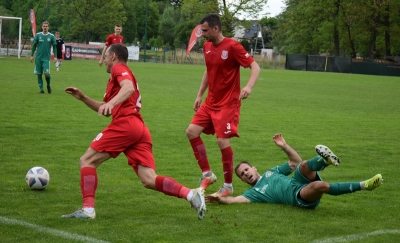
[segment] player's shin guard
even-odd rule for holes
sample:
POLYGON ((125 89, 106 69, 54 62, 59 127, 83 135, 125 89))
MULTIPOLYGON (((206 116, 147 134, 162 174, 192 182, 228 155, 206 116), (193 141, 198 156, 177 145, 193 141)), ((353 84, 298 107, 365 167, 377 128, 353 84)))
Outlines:
POLYGON ((326 164, 324 158, 320 156, 317 156, 307 161, 308 168, 313 171, 322 171, 326 166, 327 168, 328 164, 326 164))
POLYGON ((224 176, 224 182, 228 184, 231 184, 232 182, 234 158, 233 151, 231 147, 230 146, 221 150, 222 155, 222 159, 224 176))
POLYGON ((41 91, 43 91, 43 80, 41 75, 38 75, 38 85, 41 91))
POLYGON ((194 153, 194 155, 198 163, 200 168, 201 168, 202 172, 206 172, 210 171, 210 168, 207 155, 206 149, 202 140, 200 137, 199 137, 189 140, 190 143, 194 153))
POLYGON ((190 193, 190 189, 183 186, 173 179, 169 177, 163 176, 157 176, 155 182, 155 189, 158 191, 170 196, 172 196, 180 198, 187 198, 188 194, 190 193))
POLYGON ((342 183, 330 183, 330 188, 327 194, 332 195, 340 195, 350 193, 361 190, 361 187, 359 182, 346 182, 342 183))
POLYGON ((46 75, 48 76, 45 76, 46 84, 47 82, 47 87, 51 86, 50 85, 50 75, 46 75))
POLYGON ((98 181, 96 169, 91 167, 84 167, 80 170, 81 180, 81 188, 83 203, 83 207, 85 208, 87 207, 94 208, 95 200, 95 194, 97 187, 98 181))

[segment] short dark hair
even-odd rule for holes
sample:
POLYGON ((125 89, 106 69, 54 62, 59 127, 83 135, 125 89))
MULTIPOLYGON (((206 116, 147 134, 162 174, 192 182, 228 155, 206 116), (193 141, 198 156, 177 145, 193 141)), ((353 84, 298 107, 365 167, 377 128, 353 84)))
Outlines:
POLYGON ((118 60, 126 62, 128 61, 128 52, 127 47, 121 44, 113 44, 109 47, 108 52, 109 50, 109 54, 115 53, 116 57, 117 55, 118 60))
POLYGON ((120 24, 116 24, 115 27, 122 27, 122 25, 120 24))
POLYGON ((250 165, 248 166, 252 167, 254 166, 247 161, 244 161, 240 162, 240 163, 236 165, 235 170, 235 174, 240 178, 241 178, 240 175, 238 175, 237 171, 240 166, 240 165, 245 164, 250 165))
POLYGON ((221 32, 223 30, 221 28, 222 24, 219 15, 214 13, 210 13, 212 14, 207 14, 200 22, 200 24, 204 24, 206 22, 208 23, 209 27, 213 28, 213 27, 217 26, 221 32))

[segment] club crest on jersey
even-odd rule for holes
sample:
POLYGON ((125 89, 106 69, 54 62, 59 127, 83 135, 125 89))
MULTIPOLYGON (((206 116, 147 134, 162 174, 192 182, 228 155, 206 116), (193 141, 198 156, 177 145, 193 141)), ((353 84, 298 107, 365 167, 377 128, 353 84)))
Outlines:
POLYGON ((271 171, 267 171, 265 174, 266 179, 267 178, 273 175, 275 173, 271 171))
POLYGON ((50 42, 50 38, 47 38, 47 41, 50 42))
POLYGON ((221 56, 222 59, 227 59, 228 57, 228 51, 227 50, 223 50, 221 56))

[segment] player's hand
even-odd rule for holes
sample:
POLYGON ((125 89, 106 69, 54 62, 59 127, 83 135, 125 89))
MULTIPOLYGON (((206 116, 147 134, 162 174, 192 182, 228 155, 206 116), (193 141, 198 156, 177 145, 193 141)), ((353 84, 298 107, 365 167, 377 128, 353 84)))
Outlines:
POLYGON ((280 134, 275 134, 273 137, 274 143, 278 146, 282 148, 282 147, 286 146, 286 144, 285 140, 282 136, 282 134, 278 133, 280 134))
POLYGON ((206 195, 205 198, 205 202, 212 203, 216 203, 220 202, 221 196, 216 194, 209 194, 211 195, 206 195))
POLYGON ((32 55, 30 58, 30 59, 31 64, 34 60, 34 57, 32 55))
POLYGON ((62 53, 65 54, 65 50, 62 50, 62 53))
POLYGON ((70 94, 76 98, 76 99, 81 100, 83 99, 85 95, 84 95, 82 91, 81 92, 78 88, 72 87, 67 87, 65 90, 66 93, 70 94))
POLYGON ((110 116, 112 114, 112 110, 114 107, 115 106, 109 103, 105 103, 101 105, 98 110, 98 115, 110 116))
POLYGON ((99 66, 101 67, 103 63, 103 60, 101 60, 103 59, 99 60, 99 66))
POLYGON ((239 100, 242 100, 248 98, 248 97, 250 94, 252 90, 251 88, 246 86, 247 87, 244 87, 241 91, 239 96, 239 100))
POLYGON ((194 111, 196 111, 200 108, 202 100, 202 97, 197 97, 196 99, 193 107, 194 111))

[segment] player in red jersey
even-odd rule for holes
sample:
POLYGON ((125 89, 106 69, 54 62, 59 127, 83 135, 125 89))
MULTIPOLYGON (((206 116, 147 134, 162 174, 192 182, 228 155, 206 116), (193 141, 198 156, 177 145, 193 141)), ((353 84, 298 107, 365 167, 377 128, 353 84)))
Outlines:
POLYGON ((122 26, 118 24, 116 24, 114 29, 114 33, 109 35, 106 39, 105 45, 102 52, 101 57, 99 61, 99 66, 101 67, 103 63, 106 51, 110 45, 115 44, 124 44, 124 38, 121 34, 122 30, 122 26))
POLYGON ((243 47, 241 44, 232 39, 223 36, 221 30, 221 22, 218 14, 208 14, 200 22, 203 37, 208 41, 203 46, 206 68, 194 105, 195 114, 186 132, 196 159, 202 171, 201 186, 204 190, 218 179, 212 171, 211 171, 205 147, 200 135, 201 133, 210 134, 216 134, 218 145, 221 151, 224 177, 224 185, 215 193, 224 197, 233 193, 232 181, 234 157, 230 142, 230 137, 239 137, 238 133, 238 129, 241 101, 249 96, 258 78, 260 70, 259 66, 243 47), (240 83, 240 67, 242 66, 246 68, 251 67, 250 77, 245 87, 241 90, 240 83), (208 87, 208 93, 205 102, 201 105, 203 95, 208 87))
POLYGON ((145 188, 156 190, 165 194, 188 200, 197 212, 199 220, 204 218, 206 212, 206 208, 204 198, 204 191, 202 188, 190 189, 180 184, 173 179, 169 177, 157 175, 155 171, 156 169, 154 158, 152 152, 152 141, 150 133, 144 122, 140 113, 141 105, 141 97, 137 82, 132 72, 127 66, 128 52, 127 48, 120 44, 112 44, 106 53, 105 64, 108 72, 111 76, 108 82, 103 102, 93 100, 78 89, 74 87, 65 88, 65 92, 84 102, 87 106, 99 114, 97 115, 112 116, 112 121, 103 131, 96 136, 85 153, 80 159, 80 181, 83 203, 83 207, 72 214, 62 215, 65 218, 86 218, 93 219, 96 215, 94 207, 95 205, 95 194, 98 182, 96 168, 105 161, 111 158, 116 158, 122 151, 128 159, 128 163, 134 170, 145 188))

